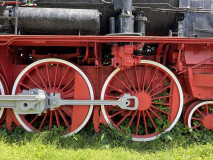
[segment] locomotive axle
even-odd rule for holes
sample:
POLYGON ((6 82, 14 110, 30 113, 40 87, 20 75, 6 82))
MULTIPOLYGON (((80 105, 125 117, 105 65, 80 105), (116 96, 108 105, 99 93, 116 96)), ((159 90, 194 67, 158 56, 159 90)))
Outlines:
POLYGON ((0 95, 0 108, 12 108, 19 114, 37 114, 41 115, 41 113, 45 113, 47 109, 53 110, 58 107, 64 105, 94 105, 116 105, 120 107, 121 109, 130 110, 137 110, 138 106, 138 99, 136 96, 132 96, 129 94, 125 94, 120 98, 117 100, 69 100, 61 99, 61 95, 62 94, 58 93, 55 94, 51 92, 49 96, 48 95, 44 90, 32 89, 33 90, 26 91, 26 90, 21 93, 17 95, 0 95), (130 100, 134 100, 134 106, 130 107, 130 100))

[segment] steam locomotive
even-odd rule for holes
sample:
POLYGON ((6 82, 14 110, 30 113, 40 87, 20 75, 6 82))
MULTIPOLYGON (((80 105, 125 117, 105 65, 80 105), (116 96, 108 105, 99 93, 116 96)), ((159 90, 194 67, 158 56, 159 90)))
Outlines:
POLYGON ((175 125, 182 115, 186 126, 193 130, 213 129, 213 38, 212 0, 82 0, 19 0, 14 1, 3 1, 0 10, 1 17, 0 24, 0 126, 6 123, 8 131, 19 125, 28 131, 38 131, 58 129, 61 135, 66 137, 78 132, 87 124, 91 117, 96 132, 100 131, 100 123, 106 124, 123 132, 130 130, 133 141, 148 141, 156 139, 163 133, 171 130, 175 125))

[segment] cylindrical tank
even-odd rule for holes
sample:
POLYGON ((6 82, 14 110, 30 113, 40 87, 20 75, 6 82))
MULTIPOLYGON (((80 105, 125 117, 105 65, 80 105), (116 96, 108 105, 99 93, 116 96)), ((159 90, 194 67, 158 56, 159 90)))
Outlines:
POLYGON ((55 34, 70 34, 91 35, 98 35, 100 30, 100 14, 98 10, 84 9, 74 9, 52 8, 37 8, 19 7, 18 10, 18 26, 26 32, 28 33, 55 34))

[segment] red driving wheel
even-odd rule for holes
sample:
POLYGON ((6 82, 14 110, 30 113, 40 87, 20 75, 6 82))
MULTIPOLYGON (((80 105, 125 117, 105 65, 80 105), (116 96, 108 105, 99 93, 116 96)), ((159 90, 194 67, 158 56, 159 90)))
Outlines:
POLYGON ((101 99, 104 100, 118 100, 123 94, 127 93, 138 98, 139 102, 138 109, 133 111, 129 110, 124 110, 115 105, 110 106, 106 106, 102 105, 102 111, 105 119, 110 126, 114 127, 123 132, 126 128, 130 129, 133 140, 138 141, 147 141, 155 139, 159 136, 162 132, 171 130, 177 122, 181 114, 183 105, 183 96, 181 87, 179 82, 173 73, 169 69, 162 65, 158 63, 152 61, 146 60, 142 60, 139 65, 126 69, 117 69, 109 76, 104 85, 102 90, 101 99))
MULTIPOLYGON (((78 67, 73 64, 63 60, 50 58, 37 61, 28 66, 20 73, 15 82, 13 87, 12 94, 14 95, 20 93, 24 90, 37 89, 44 90, 48 95, 51 93, 60 93, 62 99, 67 99, 71 100, 78 99, 93 99, 93 90, 90 82, 87 77, 78 67)), ((57 107, 53 110, 47 109, 41 114, 19 114, 14 111, 17 119, 22 126, 28 131, 37 131, 57 129, 64 135, 71 135, 77 132, 83 128, 88 121, 92 113, 93 106, 75 106, 65 105, 57 107)))

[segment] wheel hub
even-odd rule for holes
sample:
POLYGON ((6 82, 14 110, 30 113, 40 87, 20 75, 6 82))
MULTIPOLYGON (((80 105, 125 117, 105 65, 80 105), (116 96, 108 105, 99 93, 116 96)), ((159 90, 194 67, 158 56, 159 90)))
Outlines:
POLYGON ((207 117, 206 115, 203 121, 203 126, 204 124, 205 128, 209 129, 213 129, 213 122, 212 124, 213 120, 213 115, 212 114, 208 114, 207 117))
POLYGON ((139 103, 138 110, 139 110, 143 111, 146 110, 150 107, 151 103, 151 96, 148 94, 144 92, 143 92, 136 94, 137 99, 138 98, 139 103))

